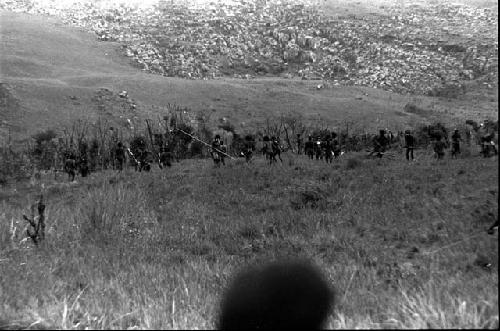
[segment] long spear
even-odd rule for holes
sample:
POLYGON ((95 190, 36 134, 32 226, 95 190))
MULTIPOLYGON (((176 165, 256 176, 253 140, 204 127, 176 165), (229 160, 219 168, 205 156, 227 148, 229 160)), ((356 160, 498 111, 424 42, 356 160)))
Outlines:
POLYGON ((126 149, 128 152, 132 157, 135 163, 139 165, 139 161, 136 159, 134 155, 130 149, 131 148, 126 148, 126 149))
POLYGON ((177 128, 176 130, 177 130, 185 134, 198 141, 222 154, 226 155, 227 156, 231 159, 234 160, 234 158, 230 155, 218 149, 213 147, 209 144, 188 133, 181 129, 177 128))

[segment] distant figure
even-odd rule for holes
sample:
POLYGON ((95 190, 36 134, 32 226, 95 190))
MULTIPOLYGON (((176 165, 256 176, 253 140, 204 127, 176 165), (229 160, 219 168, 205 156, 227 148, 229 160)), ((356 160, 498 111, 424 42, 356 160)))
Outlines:
POLYGON ((315 145, 314 147, 314 142, 311 136, 310 137, 309 135, 308 140, 305 144, 305 146, 304 150, 306 155, 312 160, 314 157, 314 151, 315 145))
POLYGON ((458 129, 455 129, 453 134, 452 135, 451 140, 452 138, 452 145, 451 154, 452 158, 456 158, 458 154, 461 154, 460 147, 461 136, 458 129))
POLYGON ((272 164, 277 162, 276 155, 280 160, 282 163, 283 161, 281 157, 281 147, 279 141, 279 139, 273 136, 272 138, 271 136, 271 145, 269 153, 268 151, 269 157, 269 164, 272 164))
POLYGON ((297 136, 297 154, 300 155, 302 154, 303 146, 303 140, 300 133, 298 133, 297 136))
POLYGON ((160 169, 162 169, 166 167, 171 167, 172 154, 171 153, 166 147, 162 147, 160 151, 159 160, 159 165, 160 169))
POLYGON ((317 160, 321 160, 322 158, 322 145, 321 147, 322 141, 321 143, 320 137, 318 137, 315 142, 314 147, 315 159, 317 160))
POLYGON ((333 154, 335 158, 338 158, 341 154, 341 147, 337 139, 335 137, 332 142, 333 148, 333 154))
POLYGON ((89 167, 88 152, 88 145, 86 141, 82 141, 79 146, 79 156, 77 162, 78 169, 82 177, 87 177, 90 171, 89 167))
POLYGON ((123 142, 118 142, 116 147, 115 150, 115 169, 119 171, 122 171, 125 160, 125 149, 122 143, 123 142))
POLYGON ((372 155, 375 153, 378 158, 382 158, 382 157, 386 150, 387 146, 389 142, 387 137, 385 135, 385 130, 379 130, 379 135, 374 138, 373 141, 374 148, 370 155, 372 155))
POLYGON ((82 177, 87 177, 89 173, 89 168, 88 159, 86 155, 85 154, 81 154, 78 161, 78 166, 80 173, 82 177))
POLYGON ((217 327, 223 330, 246 329, 252 330, 289 329, 321 329, 326 321, 328 315, 334 305, 334 292, 318 269, 307 262, 297 261, 271 263, 257 267, 250 267, 239 273, 233 280, 224 294, 221 304, 221 308, 217 327))
POLYGON ((391 130, 388 130, 388 136, 389 144, 393 144, 395 139, 395 137, 391 130))
POLYGON ((263 157, 264 155, 267 160, 269 156, 270 146, 270 140, 268 136, 267 135, 263 137, 263 146, 261 152, 262 150, 263 157))
POLYGON ((99 159, 99 145, 97 140, 93 139, 90 144, 89 153, 89 171, 93 172, 97 170, 98 163, 99 159))
POLYGON ((414 156, 415 140, 414 136, 412 135, 410 130, 406 130, 405 133, 405 141, 406 155, 406 159, 409 160, 411 156, 411 160, 414 160, 414 156))
POLYGON ((138 170, 139 172, 144 171, 149 172, 151 169, 151 165, 149 161, 149 152, 148 150, 144 148, 145 149, 139 149, 138 156, 138 170))
POLYGON ((324 154, 325 159, 326 163, 332 163, 334 154, 333 149, 333 144, 331 138, 327 138, 327 140, 325 141, 323 146, 324 154))
POLYGON ((245 138, 245 140, 242 154, 243 154, 247 163, 250 162, 253 156, 253 152, 255 149, 255 143, 252 137, 248 135, 245 138))
POLYGON ((480 127, 478 131, 478 134, 480 138, 481 150, 481 154, 485 157, 489 157, 495 155, 497 155, 498 152, 496 148, 495 144, 493 140, 495 136, 495 132, 490 129, 487 128, 485 124, 481 123, 480 127))
POLYGON ((437 140, 435 141, 433 150, 434 148, 435 155, 438 160, 443 159, 443 158, 445 154, 444 150, 447 146, 445 142, 442 141, 442 137, 440 135, 436 137, 437 140))
POLYGON ((215 167, 219 167, 221 163, 224 164, 224 158, 222 152, 221 154, 223 147, 223 143, 220 138, 220 135, 217 134, 212 142, 212 148, 211 152, 215 167))
POLYGON ((471 146, 472 140, 472 135, 473 137, 471 130, 468 129, 465 131, 466 139, 467 146, 471 146))
POLYGON ((224 164, 225 166, 225 161, 227 150, 227 145, 223 142, 225 141, 221 140, 220 149, 220 160, 223 166, 224 164))
POLYGON ((69 154, 68 154, 65 160, 64 169, 64 171, 68 174, 68 178, 70 182, 72 182, 76 179, 75 178, 77 167, 77 165, 75 156, 71 153, 69 154))

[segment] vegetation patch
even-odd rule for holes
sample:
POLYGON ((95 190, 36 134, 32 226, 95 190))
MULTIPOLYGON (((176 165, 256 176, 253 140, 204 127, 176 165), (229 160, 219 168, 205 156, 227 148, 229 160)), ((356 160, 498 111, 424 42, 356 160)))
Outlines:
POLYGON ((326 193, 321 190, 317 188, 313 188, 309 189, 304 189, 296 193, 290 201, 292 208, 296 210, 307 208, 316 209, 324 209, 327 207, 328 201, 326 193))

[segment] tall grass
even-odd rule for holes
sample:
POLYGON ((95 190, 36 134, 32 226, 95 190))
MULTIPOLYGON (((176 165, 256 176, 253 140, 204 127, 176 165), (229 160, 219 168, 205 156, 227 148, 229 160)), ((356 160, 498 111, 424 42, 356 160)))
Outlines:
POLYGON ((74 185, 56 183, 50 178, 42 178, 47 207, 47 239, 39 249, 22 239, 22 230, 13 237, 11 228, 23 226, 20 216, 35 199, 40 190, 18 187, 17 193, 10 189, 3 193, 0 203, 0 314, 12 326, 27 326, 34 322, 59 328, 214 328, 220 294, 233 272, 248 263, 290 256, 309 257, 324 269, 337 292, 337 304, 329 319, 329 328, 498 328, 498 238, 485 234, 491 218, 498 215, 498 164, 494 159, 467 158, 438 162, 424 155, 416 163, 397 160, 358 160, 353 168, 349 159, 341 159, 330 165, 301 158, 271 166, 258 158, 252 166, 236 163, 215 170, 209 161, 185 161, 166 171, 155 170, 151 173, 98 173, 74 185), (484 269, 474 263, 479 257, 492 261, 493 268, 484 269))

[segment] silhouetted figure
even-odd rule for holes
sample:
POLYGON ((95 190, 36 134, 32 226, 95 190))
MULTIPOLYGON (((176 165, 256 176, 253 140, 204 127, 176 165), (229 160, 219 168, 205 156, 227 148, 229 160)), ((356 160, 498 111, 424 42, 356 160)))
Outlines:
POLYGON ((303 140, 300 133, 298 133, 297 136, 297 154, 300 155, 302 154, 303 146, 303 140))
POLYGON ((116 147, 115 148, 115 169, 121 171, 123 170, 123 168, 125 160, 125 149, 122 143, 123 142, 118 142, 116 147))
POLYGON ((434 144, 434 148, 435 155, 438 160, 443 159, 443 158, 445 154, 444 150, 447 146, 445 142, 442 141, 442 137, 441 136, 437 136, 437 140, 434 144))
POLYGON ((317 160, 321 160, 323 156, 322 146, 322 142, 320 137, 319 136, 315 142, 314 146, 315 158, 317 160))
POLYGON ((455 158, 457 157, 457 155, 461 153, 460 148, 461 135, 460 134, 458 129, 455 129, 453 134, 451 138, 452 139, 452 143, 451 156, 455 158))
POLYGON ((86 141, 81 141, 79 145, 79 155, 77 161, 77 163, 78 169, 82 177, 86 177, 88 176, 90 171, 89 168, 88 149, 88 145, 86 141))
POLYGON ((146 149, 142 149, 138 154, 138 162, 139 160, 138 170, 139 172, 144 171, 148 172, 151 170, 151 166, 149 158, 150 157, 150 153, 146 149))
POLYGON ((172 163, 172 154, 166 147, 162 147, 159 158, 159 165, 161 169, 165 168, 166 167, 171 167, 172 163))
POLYGON ((495 134, 487 125, 488 121, 484 121, 486 122, 481 124, 478 130, 478 136, 480 137, 481 153, 484 157, 489 157, 495 155, 498 153, 494 142, 493 141, 495 134))
POLYGON ((223 142, 225 141, 221 140, 220 145, 220 154, 219 152, 220 157, 220 161, 222 165, 225 165, 225 160, 227 152, 227 145, 223 142))
POLYGON ((214 166, 219 167, 221 162, 224 164, 223 155, 221 152, 223 144, 221 140, 220 135, 217 134, 212 142, 211 148, 211 154, 214 162, 214 166))
POLYGON ((374 138, 373 141, 374 148, 373 152, 370 153, 371 156, 375 153, 378 158, 382 158, 384 154, 389 143, 389 140, 385 134, 385 130, 379 130, 379 135, 374 138))
POLYGON ((247 163, 250 162, 253 156, 253 152, 255 149, 255 142, 251 136, 247 135, 245 138, 244 145, 242 153, 247 163))
POLYGON ((309 135, 308 140, 305 144, 305 154, 312 160, 314 157, 314 151, 315 145, 314 147, 314 142, 311 136, 310 137, 309 135))
POLYGON ((270 140, 268 136, 267 135, 263 137, 263 144, 261 152, 262 152, 263 156, 267 159, 269 158, 270 144, 270 140))
POLYGON ((334 154, 333 149, 334 151, 334 148, 332 140, 329 138, 327 138, 323 145, 323 150, 325 158, 326 163, 332 163, 334 154))
POLYGON ((388 130, 388 140, 389 144, 393 144, 395 140, 395 137, 391 130, 388 130))
POLYGON ((70 182, 74 181, 77 169, 77 165, 76 158, 73 152, 70 151, 65 153, 66 154, 64 166, 64 171, 68 174, 68 178, 70 182))
POLYGON ((406 130, 405 133, 405 141, 406 155, 406 159, 409 160, 414 160, 414 156, 415 140, 414 136, 412 135, 410 130, 406 130))
POLYGON ((337 139, 335 137, 332 142, 333 148, 333 153, 335 158, 338 158, 341 154, 341 147, 337 139))
POLYGON ((271 136, 271 144, 270 149, 268 152, 270 165, 277 162, 276 155, 280 160, 282 163, 283 161, 281 157, 281 148, 279 140, 279 138, 277 138, 273 136, 272 138, 271 136))
POLYGON ((288 261, 271 263, 257 267, 251 267, 239 273, 233 280, 223 297, 218 324, 218 328, 223 330, 238 329, 321 329, 334 303, 334 292, 318 269, 307 262, 301 261, 288 261))

